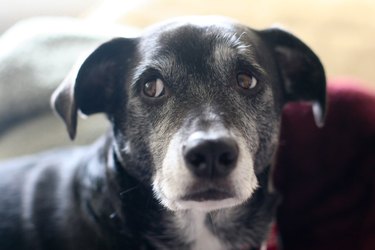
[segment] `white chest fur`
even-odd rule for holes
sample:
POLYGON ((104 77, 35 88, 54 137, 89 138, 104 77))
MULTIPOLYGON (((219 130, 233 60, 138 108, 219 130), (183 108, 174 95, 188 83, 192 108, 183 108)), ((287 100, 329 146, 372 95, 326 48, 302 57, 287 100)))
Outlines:
POLYGON ((223 250, 226 248, 215 235, 211 233, 207 226, 206 218, 207 214, 206 212, 196 211, 187 211, 189 212, 184 212, 178 215, 177 218, 178 226, 182 232, 184 239, 192 243, 192 250, 223 250))

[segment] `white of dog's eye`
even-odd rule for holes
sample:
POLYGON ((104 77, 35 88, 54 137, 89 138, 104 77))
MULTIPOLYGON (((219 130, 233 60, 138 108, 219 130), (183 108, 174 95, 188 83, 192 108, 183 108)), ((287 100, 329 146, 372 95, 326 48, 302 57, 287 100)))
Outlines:
POLYGON ((238 74, 237 77, 237 82, 240 87, 247 90, 255 88, 257 84, 257 79, 253 76, 246 74, 238 74))
POLYGON ((164 84, 162 80, 158 78, 151 81, 146 82, 143 89, 144 94, 149 97, 159 97, 163 95, 164 93, 164 84))

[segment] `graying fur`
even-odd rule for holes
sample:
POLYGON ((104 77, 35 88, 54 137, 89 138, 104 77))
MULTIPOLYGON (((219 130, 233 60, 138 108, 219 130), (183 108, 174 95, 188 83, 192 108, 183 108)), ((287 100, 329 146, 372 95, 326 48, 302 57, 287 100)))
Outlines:
POLYGON ((106 177, 101 180, 108 193, 103 197, 94 195, 97 206, 95 211, 108 214, 110 221, 121 229, 114 231, 117 246, 159 249, 193 249, 206 248, 243 249, 260 246, 267 236, 279 199, 278 194, 269 190, 269 171, 277 148, 282 107, 287 101, 302 100, 312 100, 318 103, 323 120, 325 109, 324 72, 318 59, 301 41, 286 32, 274 30, 257 31, 228 19, 194 18, 190 20, 177 20, 153 26, 140 37, 132 39, 115 39, 102 45, 84 62, 78 74, 75 85, 65 85, 56 93, 55 105, 66 123, 72 137, 75 133, 75 118, 79 109, 86 114, 105 111, 114 128, 107 138, 102 165, 106 167, 106 177), (208 141, 224 138, 235 141, 238 154, 233 170, 227 175, 208 180, 196 175, 189 167, 182 149, 192 137, 208 141), (149 98, 143 94, 144 84, 159 78, 165 85, 165 94, 157 98, 149 98), (218 190, 226 190, 230 197, 194 199, 186 197, 204 189, 208 190, 214 186, 218 190), (253 89, 243 89, 237 82, 237 74, 246 74, 255 78, 258 84, 253 89), (143 214, 136 220, 132 216, 139 213, 143 214), (284 85, 290 81, 289 87, 284 85), (117 199, 117 192, 121 198, 117 199))

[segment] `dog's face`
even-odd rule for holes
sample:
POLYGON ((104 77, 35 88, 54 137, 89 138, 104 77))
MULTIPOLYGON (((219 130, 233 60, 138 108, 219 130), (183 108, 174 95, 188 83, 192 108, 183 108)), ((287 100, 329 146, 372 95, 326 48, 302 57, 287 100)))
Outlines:
POLYGON ((281 30, 256 31, 227 19, 207 18, 198 18, 187 20, 176 20, 155 26, 146 31, 142 37, 130 39, 122 38, 110 41, 93 52, 81 66, 75 82, 67 81, 57 90, 53 99, 55 108, 67 124, 71 137, 75 135, 77 108, 86 114, 105 112, 112 123, 117 157, 128 172, 141 181, 152 186, 155 194, 162 204, 173 210, 190 209, 211 210, 238 205, 249 199, 258 186, 257 175, 270 165, 277 144, 282 106, 289 100, 306 100, 316 103, 316 119, 321 122, 325 112, 325 79, 323 69, 317 57, 297 38, 281 30))

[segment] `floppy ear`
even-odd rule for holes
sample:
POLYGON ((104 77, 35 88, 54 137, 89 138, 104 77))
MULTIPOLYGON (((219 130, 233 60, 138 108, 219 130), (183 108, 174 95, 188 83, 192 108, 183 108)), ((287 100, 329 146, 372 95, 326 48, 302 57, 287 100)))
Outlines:
POLYGON ((91 53, 78 69, 72 71, 62 83, 54 92, 51 99, 51 105, 56 112, 63 120, 67 128, 70 138, 73 140, 76 134, 77 120, 77 114, 78 110, 87 115, 100 112, 110 112, 114 101, 114 96, 118 89, 118 85, 123 82, 128 60, 134 51, 135 43, 135 39, 120 38, 116 38, 99 46, 95 51, 91 53))
POLYGON ((285 31, 274 28, 261 31, 261 35, 273 49, 276 57, 280 72, 282 74, 284 85, 283 84, 286 101, 297 101, 301 100, 306 101, 311 101, 313 104, 313 112, 316 124, 319 128, 323 126, 326 114, 326 81, 324 69, 319 59, 310 48, 297 38, 291 34, 285 31))

